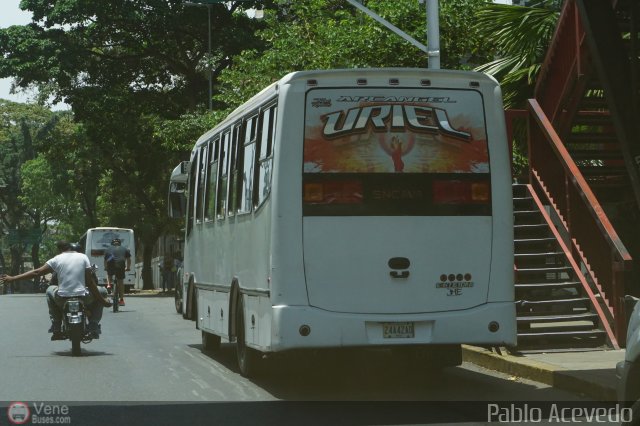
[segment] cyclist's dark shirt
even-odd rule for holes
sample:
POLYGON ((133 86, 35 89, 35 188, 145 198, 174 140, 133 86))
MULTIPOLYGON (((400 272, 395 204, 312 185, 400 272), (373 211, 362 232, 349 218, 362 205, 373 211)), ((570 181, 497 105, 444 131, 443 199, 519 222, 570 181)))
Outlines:
POLYGON ((105 259, 107 260, 112 257, 112 261, 108 261, 108 266, 116 268, 124 269, 126 264, 126 259, 131 257, 130 251, 126 248, 121 246, 112 246, 107 249, 105 253, 105 259))

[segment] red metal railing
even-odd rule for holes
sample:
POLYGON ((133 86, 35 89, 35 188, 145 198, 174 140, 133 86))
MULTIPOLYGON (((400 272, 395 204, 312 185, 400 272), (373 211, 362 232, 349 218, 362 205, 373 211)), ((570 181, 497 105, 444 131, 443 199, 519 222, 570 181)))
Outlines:
POLYGON ((535 96, 548 118, 561 133, 568 129, 569 123, 569 118, 573 116, 587 81, 587 74, 590 67, 586 66, 589 56, 585 40, 585 33, 580 21, 576 0, 566 0, 563 6, 556 29, 536 82, 535 96))
POLYGON ((618 342, 624 346, 626 334, 626 326, 624 312, 624 295, 625 281, 631 279, 632 259, 582 175, 538 102, 532 99, 528 101, 529 119, 529 148, 530 182, 541 198, 546 199, 562 222, 573 258, 581 262, 587 275, 603 297, 618 342))

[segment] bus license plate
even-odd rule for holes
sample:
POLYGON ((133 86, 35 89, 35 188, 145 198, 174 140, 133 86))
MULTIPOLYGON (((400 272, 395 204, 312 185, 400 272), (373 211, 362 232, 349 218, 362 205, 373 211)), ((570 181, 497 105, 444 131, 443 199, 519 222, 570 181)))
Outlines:
POLYGON ((414 322, 394 322, 392 323, 382 323, 383 329, 383 338, 412 338, 415 336, 414 329, 414 322))

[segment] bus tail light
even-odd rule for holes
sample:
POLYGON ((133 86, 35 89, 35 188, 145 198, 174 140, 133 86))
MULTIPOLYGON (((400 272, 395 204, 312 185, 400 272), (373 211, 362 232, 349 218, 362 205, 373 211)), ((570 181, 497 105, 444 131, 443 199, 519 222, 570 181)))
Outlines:
POLYGON ((314 204, 361 204, 363 201, 363 195, 362 182, 358 181, 327 181, 319 183, 317 182, 304 184, 304 191, 303 198, 305 203, 314 204))
POLYGON ((433 182, 433 202, 437 204, 485 204, 490 202, 490 187, 489 182, 466 181, 458 180, 438 180, 433 182))

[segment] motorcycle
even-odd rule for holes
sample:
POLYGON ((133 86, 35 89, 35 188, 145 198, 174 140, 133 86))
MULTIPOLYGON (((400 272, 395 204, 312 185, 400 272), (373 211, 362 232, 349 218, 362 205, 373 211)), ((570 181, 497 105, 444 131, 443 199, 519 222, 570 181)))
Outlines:
POLYGON ((65 301, 63 308, 63 312, 62 333, 65 339, 71 340, 72 346, 72 356, 81 356, 81 342, 86 344, 92 341, 92 337, 88 335, 88 317, 83 300, 79 297, 72 297, 65 301))
MULTIPOLYGON (((66 300, 63 306, 62 338, 71 340, 72 346, 72 356, 81 356, 81 343, 90 343, 93 339, 92 335, 89 331, 89 320, 90 312, 86 309, 84 301, 81 297, 71 297, 66 300)), ((95 276, 96 265, 92 265, 92 275, 96 283, 98 278, 95 276)))

